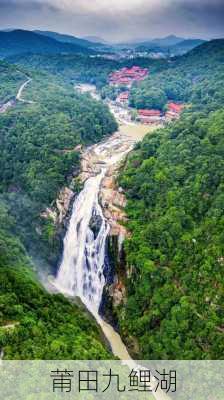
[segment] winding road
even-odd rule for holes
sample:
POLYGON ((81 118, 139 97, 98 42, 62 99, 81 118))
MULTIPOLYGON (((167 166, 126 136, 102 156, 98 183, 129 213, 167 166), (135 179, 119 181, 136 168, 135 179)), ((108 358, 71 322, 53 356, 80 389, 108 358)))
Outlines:
POLYGON ((0 106, 0 114, 2 114, 6 112, 9 108, 13 107, 16 103, 16 101, 19 101, 25 103, 32 104, 35 102, 27 100, 26 100, 22 98, 23 91, 25 88, 32 80, 31 78, 27 77, 27 79, 19 88, 17 93, 15 97, 15 100, 10 100, 5 103, 4 104, 0 106))
POLYGON ((32 101, 26 100, 22 98, 22 95, 23 91, 25 88, 32 80, 31 78, 27 77, 28 78, 27 81, 24 82, 20 87, 18 91, 16 96, 16 100, 24 103, 32 104, 34 102, 32 101))

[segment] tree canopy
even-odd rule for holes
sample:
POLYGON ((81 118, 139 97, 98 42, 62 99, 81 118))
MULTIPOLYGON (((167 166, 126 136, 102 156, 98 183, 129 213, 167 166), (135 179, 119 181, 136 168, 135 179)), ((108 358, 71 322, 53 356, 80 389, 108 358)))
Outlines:
POLYGON ((121 333, 136 357, 151 359, 222 359, 224 355, 224 304, 224 237, 223 233, 224 221, 223 193, 224 185, 224 151, 223 66, 224 60, 223 41, 214 41, 214 44, 203 45, 189 54, 175 61, 175 66, 165 73, 161 73, 138 86, 143 96, 148 86, 150 94, 152 80, 173 89, 184 88, 177 97, 178 100, 191 101, 191 106, 184 111, 179 121, 171 123, 166 127, 146 136, 142 143, 138 145, 130 156, 118 182, 125 190, 128 200, 126 209, 128 218, 127 226, 131 234, 125 245, 128 273, 126 278, 127 294, 127 302, 118 308, 117 315, 121 333), (136 353, 136 341, 140 349, 136 353), (174 87, 171 75, 175 81, 174 87))

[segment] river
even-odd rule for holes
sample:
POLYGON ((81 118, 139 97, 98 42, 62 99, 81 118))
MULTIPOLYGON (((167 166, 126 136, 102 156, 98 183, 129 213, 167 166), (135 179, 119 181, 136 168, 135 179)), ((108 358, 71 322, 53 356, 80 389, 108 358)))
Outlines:
MULTIPOLYGON (((114 166, 118 166, 121 160, 132 150, 135 143, 143 138, 150 128, 144 125, 120 121, 119 112, 110 102, 108 104, 111 110, 119 122, 119 131, 108 138, 97 144, 89 147, 82 155, 82 173, 80 174, 84 183, 84 187, 77 197, 74 202, 71 216, 67 231, 64 240, 64 247, 62 261, 57 274, 54 284, 58 290, 67 296, 73 297, 78 296, 95 318, 102 329, 111 346, 113 354, 122 360, 132 360, 126 347, 122 341, 119 334, 107 323, 102 319, 98 312, 101 303, 103 291, 105 283, 104 271, 106 254, 106 240, 110 230, 110 224, 104 215, 99 200, 102 182, 109 169, 114 166), (91 222, 95 220, 100 221, 100 226, 97 233, 91 229, 91 222), (86 164, 85 160, 88 160, 88 169, 86 164)), ((95 85, 81 84, 76 86, 76 89, 83 93, 89 92, 94 99, 99 99, 95 85)))
POLYGON ((92 146, 83 154, 83 158, 91 161, 92 169, 86 174, 90 175, 85 181, 83 189, 74 201, 73 208, 69 224, 64 240, 64 248, 62 261, 55 281, 55 285, 59 291, 70 297, 78 296, 97 320, 110 344, 114 355, 123 360, 132 360, 118 333, 108 324, 102 319, 98 313, 105 283, 104 270, 106 253, 106 240, 110 230, 110 226, 107 220, 104 216, 99 199, 99 195, 101 188, 101 183, 107 172, 113 165, 117 165, 122 159, 133 147, 135 141, 128 136, 121 133, 117 132, 108 139, 96 145, 92 146), (98 231, 94 232, 91 228, 91 221, 98 220, 98 231))
MULTIPOLYGON (((82 302, 92 314, 101 328, 111 347, 113 354, 128 365, 130 369, 137 368, 137 364, 130 356, 127 349, 120 336, 111 325, 104 321, 98 312, 101 303, 103 291, 105 283, 104 271, 106 255, 106 240, 111 228, 109 221, 105 217, 99 199, 101 192, 102 182, 109 170, 115 166, 118 166, 122 159, 132 150, 135 143, 141 139, 150 130, 148 127, 137 124, 127 124, 123 121, 119 126, 119 131, 101 142, 88 148, 83 154, 82 171, 81 176, 84 181, 84 187, 77 197, 74 202, 70 220, 64 240, 64 247, 62 260, 56 277, 54 283, 58 291, 69 297, 74 297, 78 296, 82 302), (97 221, 98 229, 93 229, 93 221, 97 221)), ((96 92, 94 86, 89 86, 89 90, 85 90, 88 85, 84 85, 83 92, 89 91, 94 93, 94 98, 96 98, 96 92)), ((156 399, 160 400, 168 398, 162 393, 153 393, 156 399)))
MULTIPOLYGON (((83 160, 88 160, 91 165, 91 170, 81 178, 85 181, 83 190, 79 194, 74 202, 71 216, 67 231, 64 240, 64 247, 62 260, 54 283, 58 290, 64 294, 71 297, 78 296, 97 320, 111 346, 113 354, 122 360, 132 360, 118 333, 113 328, 102 319, 98 312, 102 298, 103 290, 105 283, 104 271, 106 251, 106 241, 110 228, 109 224, 104 215, 99 201, 99 197, 102 181, 110 167, 119 163, 127 153, 131 151, 135 142, 141 139, 148 130, 145 126, 143 130, 137 124, 133 129, 133 125, 123 123, 120 127, 119 131, 100 143, 89 147, 83 155, 83 160), (92 230, 90 224, 93 219, 100 221, 100 227, 95 235, 92 230)), ((96 88, 92 85, 78 85, 77 89, 83 93, 89 92, 93 98, 97 99, 96 88)), ((81 169, 87 169, 86 165, 81 169)), ((113 108, 112 112, 116 115, 113 108)))

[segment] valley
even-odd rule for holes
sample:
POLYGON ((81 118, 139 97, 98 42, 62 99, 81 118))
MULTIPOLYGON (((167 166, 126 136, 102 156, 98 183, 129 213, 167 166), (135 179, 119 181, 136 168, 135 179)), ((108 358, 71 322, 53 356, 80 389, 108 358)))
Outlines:
MULTIPOLYGON (((116 181, 121 163, 137 142, 142 139, 150 129, 144 125, 120 121, 120 117, 108 101, 109 107, 119 122, 119 130, 107 139, 100 143, 92 146, 81 152, 81 170, 79 178, 84 187, 75 200, 67 231, 64 240, 64 250, 62 262, 59 268, 55 281, 51 282, 59 291, 70 297, 78 296, 95 318, 109 342, 114 355, 122 360, 131 360, 127 350, 118 333, 100 316, 99 311, 106 282, 104 275, 104 266, 107 250, 106 243, 109 236, 116 236, 121 247, 126 235, 126 230, 122 225, 126 218, 124 213, 125 197, 116 186, 116 181), (73 232, 77 232, 75 237, 73 232)), ((76 88, 82 93, 90 93, 93 98, 99 100, 95 85, 78 84, 76 88)), ((151 131, 157 127, 153 126, 151 131)))
POLYGON ((10 64, 2 62, 0 71, 6 82, 2 89, 1 127, 0 266, 1 289, 0 344, 5 359, 95 359, 118 357, 122 359, 217 359, 223 356, 223 98, 223 39, 202 44, 183 56, 167 61, 145 59, 126 61, 107 60, 88 54, 69 54, 58 54, 42 54, 10 54, 10 64), (109 84, 111 73, 133 73, 132 67, 138 72, 145 68, 151 72, 141 81, 132 81, 126 97, 127 88, 109 84), (55 288, 53 293, 44 289, 36 277, 41 275, 46 284, 48 277, 55 288), (157 121, 173 111, 175 119, 153 124, 152 120, 157 121), (125 98, 126 104, 118 103, 125 98))

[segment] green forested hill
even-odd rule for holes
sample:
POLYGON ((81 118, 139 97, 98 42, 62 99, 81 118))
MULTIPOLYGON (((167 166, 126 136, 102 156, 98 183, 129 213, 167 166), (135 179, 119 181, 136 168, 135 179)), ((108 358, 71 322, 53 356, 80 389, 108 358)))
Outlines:
MULTIPOLYGON (((119 309, 118 318, 122 335, 138 357, 149 359, 223 359, 224 355, 224 196, 224 162, 223 53, 223 41, 214 41, 214 49, 211 43, 203 45, 178 61, 179 65, 175 67, 175 84, 177 88, 182 87, 183 79, 188 79, 188 74, 197 80, 185 87, 193 105, 184 112, 180 120, 147 136, 131 155, 120 178, 120 185, 124 187, 128 199, 127 212, 129 218, 128 227, 132 236, 126 243, 127 264, 132 272, 126 283, 127 289, 127 303, 119 309), (136 353, 136 341, 140 349, 136 353)), ((167 72, 167 79, 163 76, 166 85, 172 73, 172 67, 167 72)), ((155 76, 155 81, 159 83, 161 75, 155 76)))
POLYGON ((130 100, 130 104, 137 108, 164 108, 168 100, 180 101, 182 102, 191 103, 196 106, 196 109, 207 106, 208 111, 216 109, 220 104, 224 102, 224 92, 221 83, 224 79, 224 39, 219 39, 201 45, 185 55, 171 60, 168 67, 163 71, 150 74, 148 78, 132 89, 130 100))
POLYGON ((94 51, 92 49, 82 46, 79 44, 70 43, 66 43, 56 40, 53 38, 36 33, 36 32, 19 29, 11 31, 4 32, 0 30, 0 53, 1 57, 6 57, 12 55, 28 53, 35 54, 59 54, 64 53, 73 54, 77 53, 90 54, 94 54, 94 51))
POLYGON ((128 226, 132 233, 132 237, 126 244, 127 262, 134 270, 128 282, 128 301, 119 318, 123 335, 137 337, 140 347, 139 357, 159 359, 181 359, 222 358, 224 354, 223 336, 224 320, 223 298, 224 274, 224 238, 223 234, 224 222, 223 196, 224 182, 224 110, 213 114, 208 118, 187 117, 173 126, 147 137, 131 157, 121 179, 121 184, 125 188, 129 200, 127 210, 130 221, 128 226))
MULTIPOLYGON (((102 345, 98 329, 81 308, 71 304, 60 295, 51 296, 41 287, 31 270, 31 264, 26 255, 26 249, 47 268, 48 262, 54 267, 59 258, 60 244, 53 221, 40 218, 41 212, 55 200, 60 189, 71 181, 72 175, 79 167, 79 154, 75 149, 77 144, 90 144, 113 132, 117 127, 116 122, 106 106, 99 102, 92 100, 90 96, 75 93, 73 87, 45 73, 31 73, 32 80, 24 90, 22 97, 25 102, 18 102, 10 110, 0 115, 0 280, 0 347, 4 350, 5 358, 31 359, 35 358, 76 359, 109 358, 109 354, 102 345), (8 325, 15 324, 14 328, 3 328, 8 325)), ((1 78, 5 80, 5 71, 0 71, 1 78)))
POLYGON ((101 88, 108 84, 108 75, 110 72, 125 66, 139 65, 143 67, 148 67, 152 72, 167 68, 167 60, 158 60, 139 58, 131 60, 119 61, 111 60, 95 57, 95 58, 84 55, 64 54, 57 55, 57 54, 52 55, 36 54, 27 54, 25 55, 20 55, 8 57, 9 62, 14 63, 22 67, 32 68, 36 70, 40 69, 52 74, 62 77, 68 81, 86 82, 96 84, 98 88, 101 88))
POLYGON ((116 130, 117 124, 106 106, 93 100, 88 96, 75 93, 73 87, 42 73, 32 75, 33 79, 24 91, 23 96, 25 100, 33 101, 33 103, 19 103, 7 113, 0 115, 0 127, 1 131, 0 142, 1 151, 0 166, 0 187, 2 199, 10 205, 11 211, 18 223, 18 231, 28 246, 32 246, 34 242, 40 243, 37 232, 42 231, 42 238, 45 244, 50 246, 47 251, 55 260, 57 256, 56 244, 52 237, 54 233, 52 224, 39 218, 40 213, 56 198, 58 192, 71 178, 72 174, 79 166, 79 153, 73 149, 78 144, 88 144, 98 141, 104 136, 116 130))
POLYGON ((16 66, 10 65, 4 61, 0 61, 0 76, 1 80, 0 91, 0 105, 15 97, 20 85, 26 80, 26 75, 19 70, 18 70, 16 66))
POLYGON ((61 295, 49 295, 38 282, 31 269, 31 264, 25 253, 24 247, 16 236, 11 233, 14 223, 13 219, 9 217, 7 208, 1 203, 0 208, 0 322, 0 347, 4 352, 4 359, 103 359, 107 359, 112 357, 102 343, 102 338, 96 323, 91 320, 84 310, 71 303, 61 295))
POLYGON ((34 32, 39 34, 45 36, 52 38, 60 42, 65 43, 69 43, 88 48, 102 48, 106 46, 104 44, 97 41, 98 42, 93 42, 86 39, 77 37, 72 35, 64 34, 56 32, 51 31, 47 31, 35 30, 34 32))
POLYGON ((118 63, 111 60, 106 60, 99 58, 93 58, 83 55, 66 55, 62 54, 58 55, 28 54, 22 56, 20 55, 8 57, 9 61, 18 65, 31 69, 32 67, 35 71, 40 70, 63 78, 68 81, 86 82, 95 84, 99 87, 105 85, 107 81, 110 72, 117 67, 118 63))

